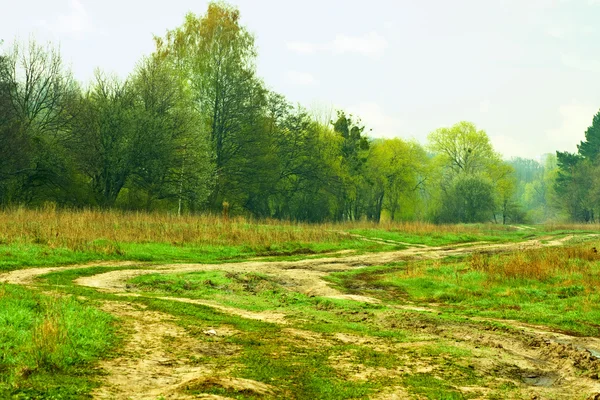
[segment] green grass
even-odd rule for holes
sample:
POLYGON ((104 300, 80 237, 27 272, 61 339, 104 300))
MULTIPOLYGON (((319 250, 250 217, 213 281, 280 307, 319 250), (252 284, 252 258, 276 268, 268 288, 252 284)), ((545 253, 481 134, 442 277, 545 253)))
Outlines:
POLYGON ((80 252, 71 250, 64 248, 51 248, 46 245, 27 243, 15 242, 8 244, 0 244, 0 272, 32 267, 56 266, 61 265, 82 263, 99 260, 115 260, 121 258, 116 255, 109 255, 96 252, 80 252))
POLYGON ((198 272, 179 274, 152 274, 139 276, 128 281, 128 288, 140 290, 148 294, 178 296, 196 299, 214 300, 222 304, 252 311, 261 311, 293 305, 303 306, 310 303, 309 298, 302 294, 286 290, 273 278, 258 273, 237 273, 221 271, 203 271, 198 272))
POLYGON ((402 243, 432 246, 440 246, 478 242, 517 242, 551 235, 555 239, 571 234, 586 234, 593 233, 593 231, 577 229, 555 229, 550 226, 539 225, 534 229, 519 229, 509 226, 472 224, 474 225, 457 225, 454 231, 448 225, 445 229, 417 232, 409 232, 400 227, 390 227, 386 229, 373 228, 367 229, 349 229, 348 232, 372 239, 379 239, 402 243))
MULTIPOLYGON (((556 270, 541 278, 531 277, 506 278, 497 276, 494 272, 488 272, 475 269, 468 260, 451 260, 444 262, 398 263, 380 267, 371 267, 353 271, 331 274, 328 279, 348 292, 365 294, 382 299, 388 304, 412 302, 424 306, 432 303, 441 305, 445 313, 501 319, 511 319, 544 325, 581 335, 600 336, 600 306, 600 262, 583 260, 571 257, 566 261, 572 268, 556 270)), ((499 259, 498 266, 507 265, 509 256, 498 255, 491 258, 499 259)), ((541 248, 540 255, 551 250, 541 248)))
POLYGON ((403 383, 407 386, 408 390, 412 393, 424 396, 428 399, 437 400, 461 400, 467 398, 463 394, 456 390, 453 386, 448 384, 445 380, 438 378, 429 374, 420 373, 418 374, 412 374, 406 376, 403 383))
POLYGON ((113 317, 83 304, 70 297, 52 297, 40 294, 30 290, 10 285, 1 285, 0 290, 0 398, 88 398, 88 393, 96 384, 97 377, 90 366, 107 352, 117 341, 113 317))
POLYGON ((436 232, 410 233, 399 229, 391 228, 386 230, 378 229, 353 229, 348 232, 373 239, 380 239, 403 243, 416 244, 420 244, 430 246, 439 246, 483 241, 490 242, 507 242, 520 241, 542 235, 545 232, 534 230, 521 230, 505 228, 500 226, 493 230, 488 226, 480 226, 474 225, 468 232, 446 232, 442 231, 436 232))
POLYGON ((196 245, 192 244, 176 245, 168 243, 119 243, 101 240, 89 243, 77 250, 66 248, 56 248, 43 244, 28 243, 19 241, 6 244, 0 244, 0 272, 26 268, 88 263, 94 261, 132 261, 166 263, 220 263, 240 261, 255 257, 264 257, 265 261, 290 260, 327 256, 327 253, 350 249, 355 250, 360 253, 364 252, 398 250, 405 246, 381 245, 367 242, 360 240, 348 240, 340 242, 324 243, 288 243, 280 245, 262 246, 196 245))
MULTIPOLYGON (((235 357, 230 355, 225 359, 213 359, 209 362, 217 363, 224 362, 227 366, 236 365, 233 376, 254 380, 274 386, 277 390, 273 397, 284 399, 356 399, 367 398, 369 393, 385 384, 385 382, 356 382, 348 381, 344 374, 333 368, 335 364, 332 360, 348 351, 349 346, 331 346, 321 347, 318 352, 304 346, 299 346, 282 332, 282 327, 278 325, 245 319, 221 313, 208 307, 149 298, 136 299, 147 305, 150 309, 165 312, 178 317, 178 322, 192 334, 202 339, 207 340, 200 332, 198 326, 212 326, 218 330, 225 325, 236 329, 240 332, 226 339, 226 343, 238 346, 241 350, 235 357)), ((219 386, 204 386, 189 389, 190 394, 207 393, 223 395, 238 399, 263 398, 250 393, 241 393, 225 389, 219 386)), ((352 350, 361 349, 357 345, 352 350)), ((387 358, 379 354, 380 359, 387 358)), ((332 324, 337 324, 332 317, 332 324)), ((365 348, 364 352, 370 351, 365 348)))
POLYGON ((407 336, 403 331, 382 329, 374 323, 366 321, 372 318, 374 312, 385 310, 385 306, 354 301, 310 296, 292 291, 280 285, 275 278, 255 273, 235 273, 223 271, 203 271, 199 272, 174 274, 151 274, 139 276, 128 281, 128 289, 140 291, 149 296, 168 296, 210 300, 228 306, 257 312, 264 311, 272 311, 286 314, 291 322, 304 329, 330 334, 342 332, 380 337, 396 338, 398 340, 406 340, 407 336))
MULTIPOLYGON (((298 294, 278 277, 255 273, 228 272, 226 263, 260 257, 265 261, 330 256, 326 253, 350 249, 358 253, 406 248, 400 243, 379 244, 357 238, 334 240, 323 235, 310 242, 291 240, 265 245, 258 234, 252 243, 182 241, 84 240, 77 247, 62 248, 51 243, 13 240, 0 244, 0 271, 37 266, 53 266, 101 260, 123 260, 156 263, 223 263, 223 270, 186 273, 148 274, 129 280, 128 289, 143 296, 117 296, 72 284, 79 277, 138 267, 89 267, 49 273, 36 282, 41 290, 52 290, 63 297, 49 297, 30 290, 7 285, 0 287, 0 398, 85 398, 97 382, 93 363, 117 343, 112 318, 88 306, 94 300, 108 299, 143 304, 147 309, 165 313, 197 340, 208 343, 215 353, 188 355, 195 363, 210 365, 230 376, 254 380, 273 386, 274 393, 264 396, 251 391, 236 391, 208 381, 188 388, 189 395, 208 393, 239 399, 269 398, 288 399, 363 399, 397 386, 416 398, 439 399, 482 398, 484 392, 461 390, 464 385, 491 389, 490 395, 519 398, 519 384, 502 388, 490 373, 475 370, 472 365, 482 352, 442 333, 447 329, 496 329, 510 337, 510 328, 497 321, 471 321, 472 316, 538 323, 583 335, 600 335, 599 287, 600 261, 574 253, 549 259, 542 265, 561 265, 541 272, 527 272, 523 276, 507 278, 503 268, 516 263, 512 256, 489 256, 484 262, 465 257, 435 261, 402 262, 330 274, 327 279, 342 291, 379 298, 381 305, 298 294), (248 311, 285 314, 285 325, 233 316, 206 306, 169 300, 161 297, 181 297, 206 300, 248 311), (433 307, 435 313, 400 308, 406 304, 433 307), (212 338, 202 332, 208 328, 232 333, 212 338), (431 372, 420 372, 419 363, 429 367, 431 372), (289 330, 299 330, 308 336, 295 336, 289 330), (221 353, 217 350, 224 346, 230 350, 221 353), (39 341, 41 333, 50 340, 39 341)), ((346 225, 343 230, 378 239, 434 246, 478 241, 511 242, 547 235, 543 230, 519 230, 501 227, 495 230, 486 225, 417 233, 402 232, 397 229, 358 229, 346 225)), ((297 228, 266 225, 259 230, 264 234, 297 228)), ((498 377, 518 380, 520 375, 507 375, 500 371, 498 377)), ((259 229, 238 224, 239 232, 259 229)), ((564 236, 569 230, 555 232, 564 236)))
POLYGON ((360 382, 346 380, 344 376, 332 367, 330 360, 344 351, 344 347, 332 348, 321 348, 320 351, 288 345, 284 349, 287 354, 283 357, 273 357, 282 351, 281 343, 277 340, 271 340, 265 345, 252 348, 238 359, 244 366, 237 371, 242 377, 263 382, 269 382, 279 388, 284 393, 293 393, 292 398, 309 400, 316 399, 355 399, 366 398, 373 388, 381 385, 377 382, 360 382))

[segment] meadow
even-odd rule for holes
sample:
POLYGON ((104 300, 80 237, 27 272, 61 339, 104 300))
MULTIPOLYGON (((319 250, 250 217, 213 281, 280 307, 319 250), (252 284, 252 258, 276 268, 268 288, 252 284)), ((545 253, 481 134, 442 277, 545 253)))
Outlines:
POLYGON ((404 399, 528 399, 532 398, 585 399, 599 393, 600 353, 600 265, 598 227, 593 225, 573 226, 436 225, 424 223, 342 223, 315 225, 267 220, 137 213, 57 210, 50 207, 42 210, 13 209, 0 212, 0 287, 0 395, 4 398, 113 398, 184 399, 210 395, 239 399, 271 398, 278 399, 404 399))

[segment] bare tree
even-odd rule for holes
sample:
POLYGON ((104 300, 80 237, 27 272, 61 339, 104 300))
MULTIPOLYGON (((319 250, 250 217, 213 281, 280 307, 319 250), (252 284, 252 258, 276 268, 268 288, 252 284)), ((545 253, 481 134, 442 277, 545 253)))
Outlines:
POLYGON ((15 44, 12 50, 8 55, 8 74, 11 82, 10 95, 13 108, 24 129, 33 136, 55 134, 62 130, 70 120, 66 109, 77 92, 77 86, 70 72, 65 70, 59 51, 50 45, 43 47, 31 39, 27 45, 15 44))
POLYGON ((1 79, 5 96, 5 114, 10 116, 10 123, 3 124, 4 132, 3 139, 10 140, 12 144, 18 143, 19 153, 18 168, 12 168, 11 175, 19 175, 21 201, 31 201, 40 194, 41 188, 68 190, 65 183, 65 157, 61 155, 61 142, 73 116, 69 111, 69 106, 77 96, 79 90, 71 74, 64 67, 58 50, 50 45, 42 46, 31 40, 26 44, 16 43, 3 57, 1 79))

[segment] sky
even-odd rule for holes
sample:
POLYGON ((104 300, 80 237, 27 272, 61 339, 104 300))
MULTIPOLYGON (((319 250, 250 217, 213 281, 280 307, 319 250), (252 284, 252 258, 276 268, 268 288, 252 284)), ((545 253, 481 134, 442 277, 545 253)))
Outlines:
MULTIPOLYGON (((600 0, 294 0, 230 0, 240 9, 243 25, 255 35, 258 49, 257 72, 269 88, 322 115, 339 108, 360 117, 373 137, 415 139, 424 144, 430 131, 464 120, 470 121, 487 132, 495 148, 506 158, 518 156, 532 158, 558 150, 574 151, 600 107, 600 24, 600 0)), ((89 83, 96 67, 126 78, 141 58, 153 51, 153 37, 181 25, 187 11, 203 15, 209 2, 201 0, 18 0, 0 0, 0 39, 5 39, 1 49, 7 50, 15 40, 35 39, 60 45, 61 54, 79 81, 89 83)))

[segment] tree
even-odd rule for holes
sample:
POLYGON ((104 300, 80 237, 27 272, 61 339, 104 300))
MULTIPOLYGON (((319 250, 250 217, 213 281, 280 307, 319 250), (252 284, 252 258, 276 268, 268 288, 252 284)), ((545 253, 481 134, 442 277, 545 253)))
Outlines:
POLYGON ((430 134, 428 138, 430 145, 430 149, 441 156, 444 160, 447 167, 451 169, 454 173, 474 174, 487 169, 491 163, 498 161, 500 157, 493 149, 488 136, 483 130, 478 130, 473 123, 463 121, 456 124, 450 128, 440 128, 430 134))
POLYGON ((418 189, 422 187, 428 175, 426 171, 428 160, 424 150, 417 142, 407 142, 400 139, 378 140, 372 144, 366 164, 366 179, 369 186, 368 190, 371 195, 367 215, 371 220, 380 221, 382 210, 386 208, 392 221, 395 219, 402 206, 413 206, 413 215, 417 204, 419 200, 416 195, 418 189))
POLYGON ((145 209, 152 209, 152 202, 166 200, 168 204, 176 200, 178 212, 181 213, 184 203, 192 210, 205 201, 211 188, 213 175, 208 138, 201 128, 200 118, 194 107, 193 102, 170 64, 157 57, 143 59, 132 78, 132 88, 135 102, 133 138, 135 150, 132 155, 133 171, 132 190, 146 194, 145 209))
POLYGON ((429 135, 430 149, 437 153, 437 163, 443 169, 439 179, 440 195, 440 205, 436 219, 445 221, 468 222, 488 220, 495 216, 494 210, 499 202, 503 216, 503 221, 506 222, 511 201, 514 194, 512 179, 512 168, 502 161, 499 155, 494 151, 488 136, 483 130, 477 130, 474 124, 467 122, 460 122, 452 127, 438 129, 429 135), (470 207, 479 207, 479 209, 465 210, 466 204, 470 207), (488 197, 488 189, 492 190, 488 197))
POLYGON ((360 120, 355 121, 351 115, 347 116, 343 111, 338 111, 336 120, 332 121, 334 132, 341 138, 340 147, 342 166, 340 191, 338 194, 338 214, 336 219, 341 220, 356 220, 360 218, 362 211, 361 207, 364 200, 361 197, 360 187, 363 183, 363 168, 366 161, 367 151, 369 148, 369 143, 367 139, 363 134, 365 127, 361 124, 360 120))
POLYGON ((438 221, 446 223, 453 223, 462 222, 467 223, 484 222, 489 221, 494 210, 494 201, 493 197, 494 189, 490 181, 484 176, 475 174, 465 175, 457 176, 453 181, 446 200, 443 204, 442 212, 439 214, 438 221))
POLYGON ((29 155, 28 146, 28 142, 23 134, 14 109, 12 106, 11 91, 11 86, 16 85, 11 79, 9 71, 9 59, 5 56, 0 56, 0 204, 5 204, 12 200, 15 194, 18 177, 24 173, 28 167, 27 159, 29 155))
POLYGON ((76 161, 78 168, 84 175, 91 194, 93 203, 101 207, 110 207, 114 205, 119 194, 135 170, 136 147, 134 118, 135 100, 131 85, 127 82, 120 82, 116 77, 107 77, 97 70, 95 83, 91 88, 80 100, 77 111, 78 116, 69 137, 69 146, 76 161))
POLYGON ((555 208, 553 204, 556 197, 553 186, 556 179, 557 167, 556 156, 552 154, 548 154, 544 156, 542 163, 541 161, 517 158, 510 160, 510 165, 514 168, 516 181, 515 197, 525 213, 524 220, 541 223, 557 217, 555 208))
POLYGON ((13 154, 7 158, 18 158, 10 173, 13 181, 19 181, 15 199, 26 202, 41 201, 66 195, 70 189, 68 179, 70 172, 63 146, 64 133, 68 130, 72 121, 68 111, 79 90, 70 73, 64 69, 59 52, 49 44, 44 48, 32 40, 27 45, 17 44, 2 58, 1 75, 3 98, 5 106, 3 114, 8 123, 4 124, 3 138, 8 142, 6 150, 13 154))
POLYGON ((555 185, 555 190, 559 197, 559 201, 568 214, 570 219, 577 221, 588 222, 593 222, 595 219, 592 194, 590 190, 593 184, 593 172, 594 167, 591 161, 578 154, 557 151, 557 162, 559 171, 556 178, 555 185))
MULTIPOLYGON (((492 175, 494 186, 494 193, 496 198, 494 202, 500 208, 498 210, 502 217, 502 224, 505 225, 510 220, 514 222, 523 222, 523 216, 520 208, 516 201, 516 187, 517 185, 514 173, 514 169, 508 164, 502 163, 497 165, 492 175)), ((493 215, 497 223, 496 214, 493 215)))
POLYGON ((260 80, 256 79, 254 61, 256 54, 254 38, 239 22, 240 14, 236 8, 220 3, 210 3, 207 12, 204 16, 188 14, 183 25, 175 30, 169 31, 164 39, 156 38, 158 56, 169 58, 183 73, 184 79, 189 80, 199 112, 202 116, 203 127, 209 131, 213 148, 216 170, 216 183, 211 198, 212 209, 220 209, 223 200, 245 203, 244 197, 229 190, 237 183, 244 183, 248 177, 242 158, 258 148, 256 144, 263 132, 259 130, 261 112, 265 104, 265 91, 260 80))
POLYGON ((600 165, 598 157, 600 150, 600 112, 594 116, 591 126, 585 131, 585 140, 578 145, 578 153, 574 154, 567 152, 557 152, 558 172, 555 183, 554 188, 559 197, 558 202, 573 221, 595 222, 595 209, 600 199, 598 195, 600 191, 596 190, 597 185, 595 177, 600 165))
POLYGON ((594 162, 598 162, 598 154, 600 154, 600 111, 593 118, 592 125, 588 127, 585 133, 585 141, 581 141, 578 147, 578 153, 584 158, 594 162))

